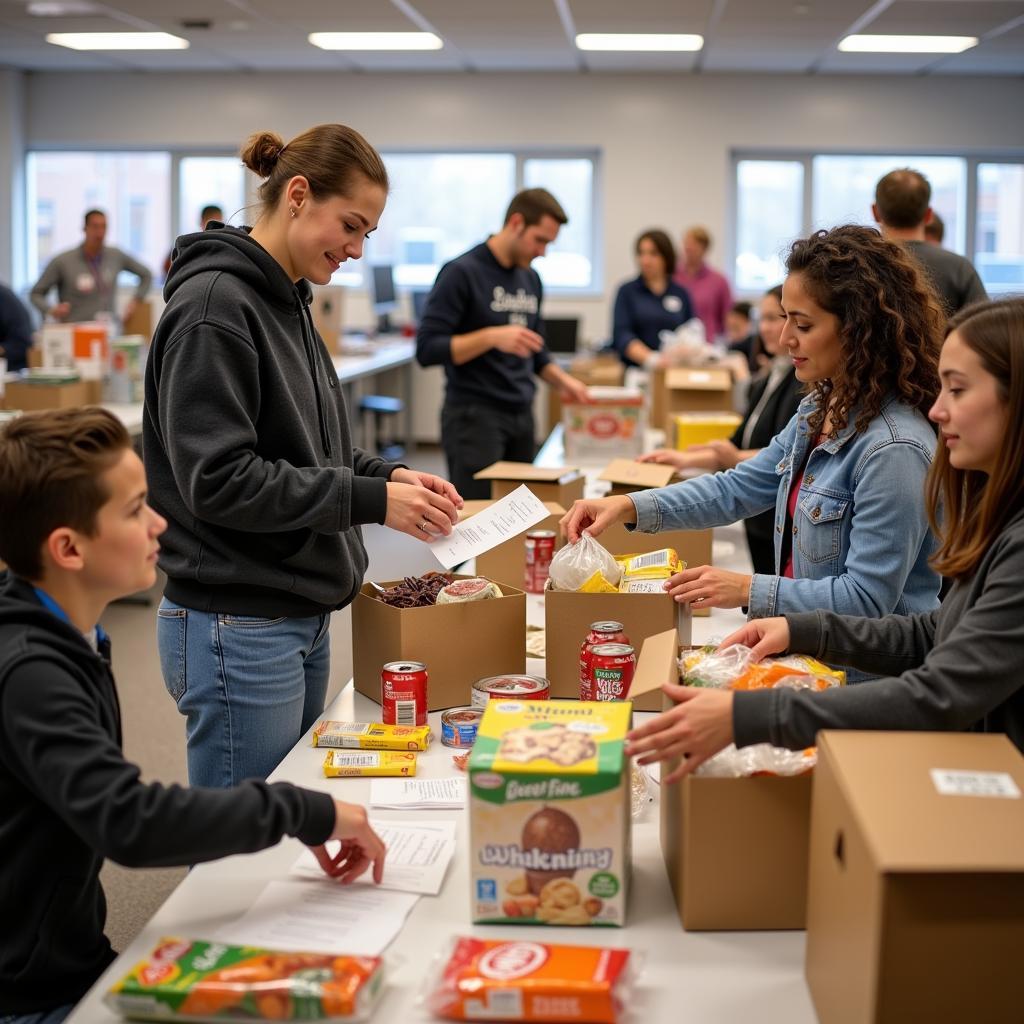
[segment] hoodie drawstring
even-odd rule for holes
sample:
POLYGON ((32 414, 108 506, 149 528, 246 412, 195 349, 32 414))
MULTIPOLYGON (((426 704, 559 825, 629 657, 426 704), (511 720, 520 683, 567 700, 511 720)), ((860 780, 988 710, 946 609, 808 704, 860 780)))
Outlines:
MULTIPOLYGON (((321 394, 320 373, 321 360, 319 355, 315 332, 308 306, 300 300, 300 321, 304 346, 313 380, 320 434, 325 457, 331 457, 331 443, 321 394)), ((333 376, 327 372, 327 376, 331 389, 335 387, 333 376)))

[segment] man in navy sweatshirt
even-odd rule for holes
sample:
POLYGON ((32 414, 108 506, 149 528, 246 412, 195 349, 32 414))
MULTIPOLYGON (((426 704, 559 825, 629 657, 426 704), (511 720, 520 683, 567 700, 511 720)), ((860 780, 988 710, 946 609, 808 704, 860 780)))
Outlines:
POLYGON ((587 388, 552 362, 544 343, 541 312, 542 287, 539 275, 530 266, 554 242, 567 217, 559 202, 546 190, 538 188, 521 191, 510 202, 501 231, 441 268, 423 313, 417 339, 417 361, 423 366, 444 365, 448 384, 442 415, 442 443, 447 457, 450 480, 464 498, 489 498, 489 483, 472 479, 475 473, 498 460, 531 462, 536 451, 532 405, 536 388, 535 375, 560 391, 564 401, 586 401, 587 388))

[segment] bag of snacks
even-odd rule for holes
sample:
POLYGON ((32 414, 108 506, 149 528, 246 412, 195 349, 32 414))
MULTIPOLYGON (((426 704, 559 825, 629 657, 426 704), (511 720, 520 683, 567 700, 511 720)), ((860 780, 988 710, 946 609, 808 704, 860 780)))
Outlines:
POLYGON ((368 1019, 377 1001, 383 982, 383 964, 379 957, 341 956, 323 953, 277 952, 254 947, 236 946, 207 941, 164 938, 151 954, 111 988, 104 999, 110 1007, 126 1017, 156 1020, 182 1020, 198 1022, 285 1020, 351 1022, 368 1019))
POLYGON ((592 593, 616 593, 622 573, 621 568, 612 555, 585 531, 576 543, 565 545, 553 555, 549 570, 549 577, 552 588, 557 590, 592 593))
POLYGON ((436 604, 460 603, 502 597, 502 592, 496 584, 480 577, 462 580, 458 580, 443 587, 437 594, 436 604))
POLYGON ((635 957, 629 950, 552 944, 529 941, 492 941, 459 936, 435 964, 424 995, 424 1004, 434 1016, 453 1021, 478 1021, 585 1022, 589 1024, 618 1024, 622 1019, 634 983, 635 957))

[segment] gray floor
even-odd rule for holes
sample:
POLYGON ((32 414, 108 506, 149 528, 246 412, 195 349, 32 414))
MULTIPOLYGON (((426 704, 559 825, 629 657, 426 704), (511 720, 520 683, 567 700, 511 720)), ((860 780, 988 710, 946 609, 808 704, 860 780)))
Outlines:
MULTIPOLYGON (((162 582, 152 591, 150 605, 119 603, 109 607, 102 623, 112 638, 115 672, 121 700, 126 756, 140 766, 144 780, 187 784, 183 720, 163 686, 155 644, 155 615, 162 582)), ((184 876, 186 869, 129 869, 107 863, 102 876, 108 899, 107 933, 116 949, 121 950, 130 942, 184 876)), ((410 537, 376 526, 363 530, 370 559, 368 578, 379 581, 420 574, 439 567, 424 545, 410 537)), ((329 701, 352 675, 351 620, 348 608, 334 615, 331 627, 332 662, 329 701)), ((443 458, 437 449, 424 449, 407 461, 416 468, 443 474, 443 458)))

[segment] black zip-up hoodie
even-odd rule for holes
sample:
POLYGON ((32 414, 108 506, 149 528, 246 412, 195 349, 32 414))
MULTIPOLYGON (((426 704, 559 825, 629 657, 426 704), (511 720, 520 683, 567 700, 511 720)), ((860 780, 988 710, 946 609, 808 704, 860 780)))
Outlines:
POLYGON ((304 279, 294 285, 279 264, 245 230, 222 226, 178 238, 175 259, 165 286, 166 307, 155 333, 146 369, 143 441, 151 504, 168 520, 159 563, 169 577, 165 596, 180 605, 203 611, 272 616, 311 616, 345 606, 356 596, 368 563, 359 525, 385 521, 387 481, 396 466, 353 449, 342 389, 308 310, 312 290, 304 279))
POLYGON ((248 781, 232 789, 194 789, 140 782, 139 769, 122 756, 119 704, 109 662, 109 644, 101 642, 97 653, 74 627, 43 607, 30 584, 7 573, 0 574, 0 1016, 45 1010, 78 1000, 114 958, 103 931, 107 907, 98 877, 104 856, 131 867, 185 865, 263 849, 291 834, 309 845, 324 842, 334 828, 333 798, 285 784, 248 781))

